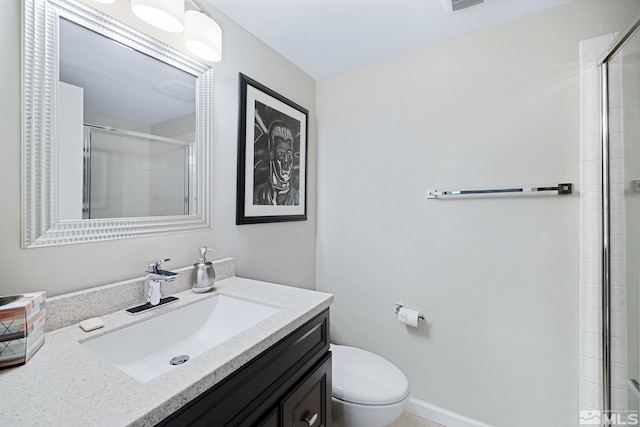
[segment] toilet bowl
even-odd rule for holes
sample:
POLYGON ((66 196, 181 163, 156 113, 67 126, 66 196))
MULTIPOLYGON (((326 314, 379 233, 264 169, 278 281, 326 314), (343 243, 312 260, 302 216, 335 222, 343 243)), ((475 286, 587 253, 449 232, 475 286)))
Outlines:
POLYGON ((393 422, 400 417, 408 402, 409 396, 408 380, 404 374, 393 364, 380 356, 359 348, 331 344, 330 348, 332 352, 332 418, 334 427, 382 427, 393 422))

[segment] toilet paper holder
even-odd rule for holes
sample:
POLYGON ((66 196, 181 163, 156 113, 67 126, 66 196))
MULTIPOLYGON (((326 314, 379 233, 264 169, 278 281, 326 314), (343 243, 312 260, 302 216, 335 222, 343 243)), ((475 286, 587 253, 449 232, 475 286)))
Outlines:
MULTIPOLYGON (((400 303, 395 303, 395 314, 398 314, 400 310, 400 309, 404 307, 404 305, 400 303)), ((422 313, 419 313, 418 318, 420 320, 425 320, 425 318, 422 313)))

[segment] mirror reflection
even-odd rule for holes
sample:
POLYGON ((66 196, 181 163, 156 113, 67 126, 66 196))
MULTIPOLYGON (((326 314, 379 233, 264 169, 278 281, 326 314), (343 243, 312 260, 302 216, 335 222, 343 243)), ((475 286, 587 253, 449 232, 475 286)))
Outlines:
POLYGON ((196 91, 197 77, 61 17, 59 23, 59 84, 58 89, 59 187, 58 198, 60 220, 66 220, 188 215, 196 213, 196 91))
POLYGON ((213 109, 213 70, 209 66, 162 42, 80 2, 63 0, 30 0, 23 3, 23 172, 22 183, 23 209, 22 246, 27 248, 159 235, 211 229, 211 168, 213 109))

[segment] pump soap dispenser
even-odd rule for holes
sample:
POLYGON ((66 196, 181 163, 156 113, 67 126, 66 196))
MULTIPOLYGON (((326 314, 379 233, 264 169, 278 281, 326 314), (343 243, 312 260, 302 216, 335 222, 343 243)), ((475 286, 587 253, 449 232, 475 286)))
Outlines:
POLYGON ((194 265, 194 281, 192 287, 192 291, 196 293, 202 293, 210 291, 214 288, 215 280, 215 273, 211 262, 206 261, 206 252, 209 251, 215 252, 215 250, 202 246, 199 249, 200 255, 199 262, 194 265))

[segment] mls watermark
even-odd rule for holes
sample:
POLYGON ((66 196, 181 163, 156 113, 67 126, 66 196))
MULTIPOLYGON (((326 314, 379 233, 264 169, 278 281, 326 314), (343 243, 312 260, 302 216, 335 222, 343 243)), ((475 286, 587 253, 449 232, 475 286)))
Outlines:
POLYGON ((640 426, 640 418, 637 411, 612 411, 606 412, 598 410, 580 410, 579 421, 581 425, 617 426, 640 426))

